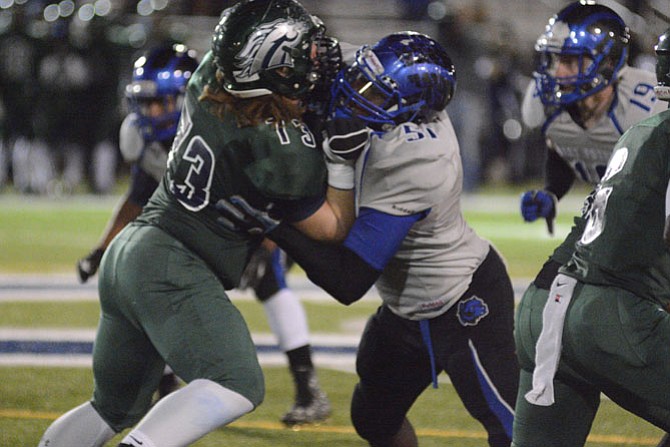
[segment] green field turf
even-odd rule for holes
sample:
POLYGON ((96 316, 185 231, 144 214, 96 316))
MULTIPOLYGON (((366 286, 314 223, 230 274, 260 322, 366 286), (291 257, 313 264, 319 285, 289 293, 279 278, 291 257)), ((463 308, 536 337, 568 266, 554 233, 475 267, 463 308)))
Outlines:
MULTIPOLYGON (((97 242, 117 199, 113 197, 42 198, 30 196, 0 196, 0 272, 23 273, 53 273, 72 272, 75 261, 89 251, 97 242)), ((555 237, 549 237, 544 222, 524 223, 520 217, 518 191, 479 196, 464 199, 463 209, 469 223, 480 235, 492 241, 506 259, 511 276, 526 278, 534 276, 542 263, 569 230, 573 215, 579 211, 583 191, 576 192, 560 204, 555 237)))
MULTIPOLYGON (((74 262, 95 244, 117 198, 80 197, 75 199, 49 199, 9 195, 0 197, 0 274, 43 273, 74 274, 74 262)), ((357 377, 352 372, 319 368, 320 380, 334 407, 333 417, 324 424, 295 431, 284 428, 278 421, 291 402, 294 387, 285 367, 265 367, 267 389, 266 400, 258 409, 230 426, 210 434, 194 445, 201 446, 353 447, 366 445, 353 433, 348 414, 349 397, 357 377)), ((61 413, 89 399, 92 386, 90 369, 15 366, 0 366, 0 446, 35 446, 44 429, 61 413)), ((518 211, 518 190, 506 194, 486 196, 464 201, 465 214, 478 233, 494 242, 507 261, 510 272, 514 278, 531 278, 554 247, 568 231, 572 213, 559 214, 556 238, 548 237, 543 222, 528 224, 521 222, 518 211)), ((438 390, 428 389, 413 408, 410 417, 417 429, 422 447, 443 446, 473 447, 486 445, 484 430, 467 415, 446 377, 438 390)), ((96 301, 57 301, 20 302, 16 301, 0 302, 0 327, 41 328, 95 328, 99 310, 96 301)), ((655 446, 661 431, 622 410, 608 400, 604 399, 587 446, 655 446)), ((305 301, 312 333, 350 333, 360 331, 366 316, 374 310, 376 303, 365 301, 346 307, 333 302, 305 301)), ((253 332, 270 332, 261 306, 251 300, 237 302, 253 332)), ((578 210, 579 198, 562 208, 578 210)), ((107 445, 114 446, 119 441, 118 437, 107 445)))

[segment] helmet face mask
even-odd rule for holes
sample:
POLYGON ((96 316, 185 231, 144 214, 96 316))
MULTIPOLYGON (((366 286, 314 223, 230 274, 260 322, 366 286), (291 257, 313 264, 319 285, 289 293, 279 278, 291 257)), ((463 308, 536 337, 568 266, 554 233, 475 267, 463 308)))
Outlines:
POLYGON ((539 56, 539 63, 534 74, 538 94, 544 106, 562 108, 594 94, 616 81, 618 72, 626 64, 628 53, 629 32, 623 20, 611 9, 591 2, 581 1, 569 5, 549 20, 544 33, 537 40, 535 49, 539 56), (558 76, 558 65, 572 57, 579 69, 566 75, 558 76))
POLYGON ((170 142, 175 136, 188 81, 198 65, 194 52, 181 45, 158 48, 141 57, 135 62, 132 82, 126 86, 125 92, 130 110, 137 115, 137 124, 145 141, 159 141, 170 142))
POLYGON ((655 47, 656 57, 656 69, 657 85, 653 88, 658 99, 666 101, 670 101, 670 27, 664 33, 660 35, 658 43, 655 47))
POLYGON ((214 63, 223 75, 223 89, 236 96, 247 98, 276 93, 292 98, 298 98, 304 95, 311 89, 318 78, 315 65, 312 60, 312 44, 325 30, 321 21, 312 16, 295 0, 246 0, 224 11, 214 33, 212 44, 214 63))
POLYGON ((448 55, 438 43, 426 35, 412 32, 402 32, 389 35, 373 46, 364 46, 358 50, 355 61, 351 66, 340 71, 333 86, 330 111, 338 116, 356 116, 374 129, 382 130, 409 121, 422 121, 428 119, 436 112, 443 110, 452 98, 456 84, 456 77, 453 65, 448 55))

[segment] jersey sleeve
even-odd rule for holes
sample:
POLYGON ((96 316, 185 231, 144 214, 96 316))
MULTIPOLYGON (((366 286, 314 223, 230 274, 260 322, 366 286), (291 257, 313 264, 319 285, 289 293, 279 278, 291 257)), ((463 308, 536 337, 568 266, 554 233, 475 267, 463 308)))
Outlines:
POLYGON ((391 215, 367 208, 362 208, 359 213, 344 243, 345 246, 355 253, 370 266, 381 272, 389 261, 395 254, 414 223, 423 217, 425 213, 414 214, 407 216, 399 216, 391 215))

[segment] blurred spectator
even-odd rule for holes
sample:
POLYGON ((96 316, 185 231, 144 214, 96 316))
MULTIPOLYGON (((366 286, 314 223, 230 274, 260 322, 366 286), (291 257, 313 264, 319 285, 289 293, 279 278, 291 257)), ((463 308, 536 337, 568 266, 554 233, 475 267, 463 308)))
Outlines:
POLYGON ((457 69, 456 75, 457 81, 456 93, 448 108, 450 116, 459 140, 464 173, 463 186, 464 191, 469 192, 475 190, 482 180, 480 135, 484 126, 484 121, 486 97, 481 82, 477 80, 475 69, 476 56, 484 52, 484 43, 482 39, 482 29, 487 19, 487 11, 482 2, 474 2, 459 8, 447 10, 443 17, 437 17, 439 34, 437 39, 448 51, 457 69))
POLYGON ((525 146, 525 138, 521 115, 521 99, 529 78, 521 73, 520 55, 515 49, 514 43, 518 41, 512 33, 503 31, 510 28, 509 24, 502 23, 495 27, 499 31, 500 40, 487 46, 488 50, 486 54, 479 57, 475 63, 476 72, 485 87, 486 101, 485 124, 481 136, 481 170, 484 181, 496 184, 512 182, 517 183, 523 180, 526 169, 525 146))
POLYGON ((61 18, 49 24, 49 32, 41 43, 50 50, 39 61, 38 81, 37 114, 35 118, 36 149, 48 148, 51 170, 46 166, 40 166, 50 193, 71 192, 81 186, 89 167, 101 162, 105 165, 103 169, 93 169, 93 173, 106 178, 93 178, 92 184, 97 192, 108 192, 114 184, 114 178, 108 177, 116 171, 116 147, 112 142, 120 124, 118 104, 119 63, 115 49, 106 38, 104 19, 100 18, 84 22, 76 18, 70 20, 61 18), (54 167, 61 168, 62 174, 61 178, 54 167))
POLYGON ((0 160, 1 178, 6 178, 10 172, 15 186, 18 190, 26 192, 32 190, 31 179, 31 145, 34 135, 32 124, 32 115, 35 108, 36 88, 36 63, 38 59, 39 45, 35 36, 36 32, 33 11, 24 5, 17 5, 11 9, 0 12, 0 96, 4 113, 2 126, 3 134, 0 160))

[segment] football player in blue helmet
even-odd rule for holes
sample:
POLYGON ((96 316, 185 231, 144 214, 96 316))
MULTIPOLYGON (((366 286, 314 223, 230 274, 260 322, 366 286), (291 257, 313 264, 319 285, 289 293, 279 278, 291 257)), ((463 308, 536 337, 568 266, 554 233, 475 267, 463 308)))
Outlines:
MULTIPOLYGON (((343 244, 324 244, 310 240, 286 225, 275 226, 260 216, 255 220, 271 238, 305 269, 309 278, 345 305, 357 301, 375 284, 383 303, 369 320, 360 342, 356 361, 359 380, 352 397, 351 416, 356 432, 372 446, 414 447, 419 442, 406 414, 420 394, 432 384, 437 387, 437 374, 446 371, 469 413, 487 428, 489 446, 510 446, 519 372, 513 338, 514 292, 503 261, 490 243, 477 235, 468 225, 459 207, 463 174, 458 141, 445 108, 455 92, 456 78, 454 67, 446 51, 434 39, 414 31, 390 34, 373 45, 360 47, 352 64, 339 73, 333 89, 332 113, 338 117, 365 122, 367 131, 352 132, 344 141, 357 134, 360 142, 349 149, 340 146, 340 138, 331 138, 326 146, 335 155, 356 161, 357 217, 343 244)), ((253 210, 237 201, 238 212, 254 215, 253 210)))
POLYGON ((452 98, 456 84, 456 75, 451 59, 438 43, 427 36, 417 33, 395 33, 384 38, 373 46, 364 46, 358 50, 354 63, 348 68, 338 74, 333 87, 333 111, 336 116, 350 117, 355 115, 373 129, 381 130, 394 127, 403 122, 422 122, 434 114, 443 110, 452 98))
POLYGON ((553 224, 559 202, 577 179, 596 186, 604 174, 612 148, 620 136, 635 123, 666 108, 655 96, 653 90, 655 83, 653 73, 627 65, 630 35, 622 18, 613 9, 589 0, 583 0, 571 3, 549 19, 544 31, 537 40, 535 47, 539 60, 532 83, 528 87, 522 105, 523 120, 528 128, 540 128, 545 138, 548 149, 545 165, 545 184, 542 189, 525 191, 521 199, 521 215, 529 223, 542 217, 547 223, 549 233, 553 235, 553 224))
POLYGON ((611 9, 606 6, 584 1, 570 4, 549 20, 544 33, 538 39, 535 46, 540 61, 534 74, 540 99, 545 106, 556 107, 564 107, 597 93, 617 80, 619 71, 627 62, 630 36, 628 28, 621 17, 611 9))
POLYGON ((134 64, 132 82, 126 86, 125 93, 131 112, 136 114, 136 123, 145 142, 161 141, 171 143, 176 133, 182 105, 187 84, 198 63, 194 57, 194 52, 182 45, 177 44, 172 46, 158 48, 139 58, 134 64))

